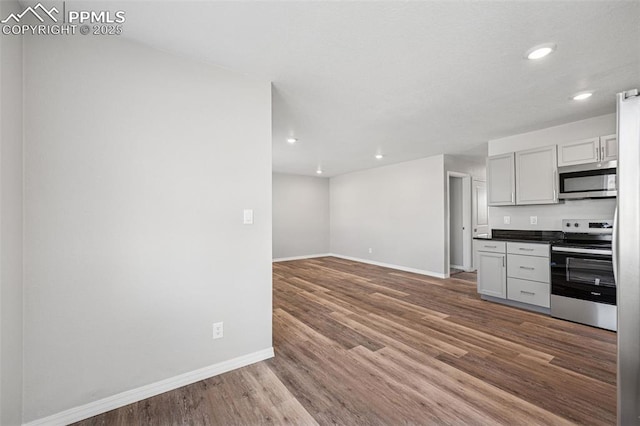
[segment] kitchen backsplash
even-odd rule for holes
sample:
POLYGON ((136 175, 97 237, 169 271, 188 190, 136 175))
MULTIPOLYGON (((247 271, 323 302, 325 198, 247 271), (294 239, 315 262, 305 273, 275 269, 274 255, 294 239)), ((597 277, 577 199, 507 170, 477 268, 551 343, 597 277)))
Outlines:
POLYGON ((536 230, 562 230, 562 219, 613 219, 616 203, 616 198, 595 199, 567 201, 554 205, 509 206, 501 207, 489 207, 489 224, 491 229, 513 229, 536 230), (504 216, 510 216, 510 224, 504 224, 504 216), (531 216, 536 216, 537 224, 531 224, 531 216))

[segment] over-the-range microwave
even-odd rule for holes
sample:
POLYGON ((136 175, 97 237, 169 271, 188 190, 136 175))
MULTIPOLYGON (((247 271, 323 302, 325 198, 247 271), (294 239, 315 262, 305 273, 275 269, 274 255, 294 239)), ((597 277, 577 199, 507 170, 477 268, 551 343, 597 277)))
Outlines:
POLYGON ((558 168, 559 182, 559 199, 568 199, 604 198, 617 196, 617 161, 610 161, 608 162, 592 163, 580 165, 560 167, 558 168))

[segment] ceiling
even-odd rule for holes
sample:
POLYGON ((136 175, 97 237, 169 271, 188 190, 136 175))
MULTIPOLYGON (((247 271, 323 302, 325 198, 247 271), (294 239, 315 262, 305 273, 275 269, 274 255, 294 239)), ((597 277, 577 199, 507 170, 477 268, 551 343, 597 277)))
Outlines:
MULTIPOLYGON (((155 47, 202 60, 273 82, 273 171, 313 175, 319 166, 327 176, 444 153, 486 156, 486 141, 616 111, 614 93, 640 86, 640 1, 469 2, 461 1, 389 2, 209 2, 163 1, 159 2, 108 2, 111 10, 117 5, 128 13, 124 36, 155 47), (525 60, 523 55, 532 46, 547 42, 557 43, 556 53, 538 61, 525 60), (582 102, 572 101, 569 96, 584 90, 595 90, 594 97, 582 102), (285 141, 290 135, 300 140, 292 146, 285 141), (380 161, 373 158, 377 152, 385 155, 380 161)), ((99 2, 89 2, 95 10, 99 2)))

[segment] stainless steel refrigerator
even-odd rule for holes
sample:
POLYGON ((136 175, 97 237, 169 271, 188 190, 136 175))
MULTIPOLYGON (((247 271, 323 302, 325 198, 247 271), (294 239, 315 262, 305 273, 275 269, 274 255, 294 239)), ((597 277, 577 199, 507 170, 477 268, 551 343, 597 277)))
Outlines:
POLYGON ((614 245, 614 270, 617 274, 618 336, 618 425, 640 425, 640 97, 637 89, 618 94, 617 106, 618 122, 618 148, 619 152, 618 169, 618 203, 614 245))

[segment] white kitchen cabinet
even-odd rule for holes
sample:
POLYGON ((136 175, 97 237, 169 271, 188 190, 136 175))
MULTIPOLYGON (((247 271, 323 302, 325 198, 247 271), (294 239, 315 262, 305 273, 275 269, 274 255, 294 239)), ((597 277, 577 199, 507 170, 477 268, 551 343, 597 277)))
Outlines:
POLYGON ((617 160, 617 134, 608 135, 575 141, 562 143, 558 145, 558 166, 570 166, 598 162, 617 160))
POLYGON ((556 145, 516 152, 515 154, 516 164, 516 204, 520 205, 537 204, 551 204, 558 203, 557 182, 557 154, 556 145))
POLYGON ((525 255, 508 254, 507 262, 508 264, 507 273, 508 277, 518 278, 520 279, 534 281, 549 283, 549 278, 550 272, 549 261, 547 257, 541 257, 525 255))
POLYGON ((549 258, 549 245, 545 244, 519 243, 507 242, 507 299, 532 305, 548 308, 550 307, 550 282, 551 276, 549 258))
POLYGON ((478 293, 489 296, 503 298, 507 298, 506 277, 506 254, 504 253, 477 251, 476 253, 478 264, 477 282, 478 288, 478 293))
POLYGON ((488 206, 494 206, 515 205, 515 193, 516 189, 515 180, 515 161, 514 152, 502 155, 489 157, 487 160, 487 171, 488 206))
POLYGON ((600 141, 598 137, 563 143, 558 145, 558 166, 566 166, 590 163, 597 162, 599 158, 600 141))
POLYGON ((611 134, 613 135, 602 136, 599 138, 600 142, 600 161, 610 161, 617 160, 618 156, 618 151, 617 134, 611 134))
POLYGON ((515 301, 546 308, 550 308, 550 284, 508 277, 508 299, 515 301))

